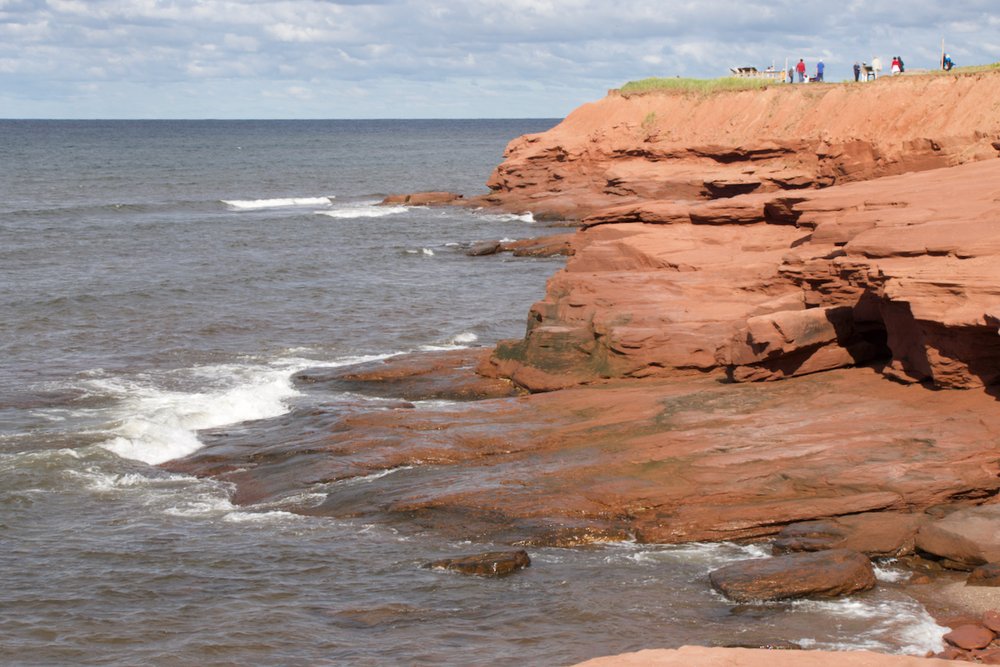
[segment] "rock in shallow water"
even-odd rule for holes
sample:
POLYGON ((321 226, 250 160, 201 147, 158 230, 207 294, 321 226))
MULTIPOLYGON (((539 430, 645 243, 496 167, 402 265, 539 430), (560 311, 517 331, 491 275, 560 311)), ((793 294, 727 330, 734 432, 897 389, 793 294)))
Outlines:
POLYGON ((968 624, 959 626, 944 636, 945 641, 952 645, 960 648, 969 650, 974 649, 982 649, 986 647, 991 643, 995 636, 993 632, 984 626, 976 624, 968 624))
POLYGON ((967 579, 966 584, 968 586, 1000 587, 1000 563, 987 563, 976 568, 972 571, 967 579))
POLYGON ((525 550, 518 550, 514 551, 488 552, 480 554, 461 556, 454 558, 442 559, 428 563, 426 567, 434 569, 445 569, 471 575, 496 577, 505 576, 530 565, 530 558, 525 550))
POLYGON ((836 597, 866 590, 875 586, 876 580, 870 560, 860 553, 840 549, 811 553, 796 553, 772 558, 739 562, 714 571, 710 575, 712 586, 729 598, 738 602, 778 600, 808 597, 836 597))

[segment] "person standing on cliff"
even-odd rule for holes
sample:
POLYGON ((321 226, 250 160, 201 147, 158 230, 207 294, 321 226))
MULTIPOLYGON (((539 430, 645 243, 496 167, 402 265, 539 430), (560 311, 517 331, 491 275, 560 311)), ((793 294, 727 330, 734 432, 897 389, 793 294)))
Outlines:
POLYGON ((805 79, 806 66, 803 59, 800 59, 795 68, 798 74, 798 79, 799 83, 803 83, 805 79))
POLYGON ((895 76, 901 73, 901 69, 898 57, 893 57, 890 67, 891 75, 895 76))
POLYGON ((793 68, 789 68, 787 73, 788 79, 788 83, 793 84, 794 84, 794 70, 793 68))
POLYGON ((879 57, 875 55, 872 62, 872 67, 874 78, 877 79, 880 74, 882 68, 881 65, 881 61, 879 57))
POLYGON ((859 82, 861 70, 860 64, 856 61, 853 66, 854 78, 855 82, 859 82))
POLYGON ((820 59, 817 64, 817 69, 816 80, 820 82, 824 82, 824 74, 825 66, 822 60, 820 59))

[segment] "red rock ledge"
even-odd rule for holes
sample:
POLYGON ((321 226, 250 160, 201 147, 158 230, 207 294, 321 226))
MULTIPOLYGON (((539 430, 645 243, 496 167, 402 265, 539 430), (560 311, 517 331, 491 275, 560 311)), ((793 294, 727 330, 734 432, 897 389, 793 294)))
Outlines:
POLYGON ((944 667, 953 663, 943 660, 880 654, 862 651, 858 652, 794 651, 728 648, 712 648, 685 646, 675 650, 647 650, 615 656, 598 658, 578 664, 574 667, 801 667, 944 667))

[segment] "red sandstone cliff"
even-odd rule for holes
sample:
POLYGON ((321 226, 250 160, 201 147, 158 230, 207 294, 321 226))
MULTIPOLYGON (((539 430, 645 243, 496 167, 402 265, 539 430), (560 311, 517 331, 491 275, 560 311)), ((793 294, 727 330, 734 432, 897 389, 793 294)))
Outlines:
POLYGON ((734 381, 774 379, 852 365, 876 363, 893 379, 952 388, 990 387, 1000 380, 1000 159, 1000 72, 956 77, 911 77, 863 85, 792 86, 711 95, 657 94, 626 98, 614 95, 576 111, 552 131, 515 140, 491 182, 493 201, 510 207, 585 216, 567 267, 549 281, 546 298, 532 308, 526 338, 500 344, 483 374, 506 377, 533 391, 550 390, 602 378, 662 376, 685 372, 724 372, 734 381))
MULTIPOLYGON (((995 387, 1000 377, 1000 163, 995 150, 1000 73, 969 77, 893 80, 865 86, 792 87, 754 94, 778 109, 797 105, 796 127, 837 127, 843 146, 856 130, 881 155, 864 170, 840 170, 830 187, 777 190, 774 179, 741 196, 678 200, 665 185, 659 198, 613 195, 589 187, 620 159, 632 164, 639 183, 663 164, 628 152, 645 144, 616 113, 689 104, 718 119, 761 102, 743 92, 696 99, 612 99, 583 109, 550 133, 516 142, 502 173, 511 176, 531 145, 540 151, 529 163, 535 174, 560 173, 554 187, 568 187, 586 218, 572 242, 576 253, 549 283, 545 299, 532 308, 526 338, 501 344, 478 368, 536 391, 579 385, 562 391, 478 401, 456 408, 413 410, 405 403, 372 411, 333 411, 311 415, 305 433, 291 417, 280 444, 265 449, 225 437, 169 468, 219 478, 237 485, 236 502, 253 504, 330 482, 390 468, 359 496, 349 487, 323 487, 327 501, 297 511, 343 517, 370 516, 433 527, 459 537, 537 544, 566 544, 626 537, 663 543, 764 537, 804 521, 821 520, 838 547, 853 531, 886 538, 889 524, 906 529, 888 548, 851 547, 882 554, 913 550, 915 524, 937 517, 942 507, 996 503, 1000 489, 1000 412, 990 392, 934 389, 995 387), (876 134, 872 128, 891 98, 896 110, 923 109, 894 130, 876 134), (596 160, 610 154, 588 135, 620 139, 618 157, 596 160), (955 111, 963 122, 937 124, 941 106, 955 111), (861 178, 918 166, 933 168, 870 180, 861 178), (879 110, 842 119, 845 108, 879 110), (957 129, 949 141, 940 134, 915 129, 957 129), (571 143, 583 153, 544 149, 571 143), (646 378, 640 381, 594 382, 603 378, 646 378), (780 383, 718 382, 786 379, 780 383)), ((328 383, 334 391, 368 391, 401 399, 505 396, 507 385, 471 376, 472 359, 463 357, 443 390, 437 362, 394 360, 372 369, 303 375, 301 382, 328 383)), ((509 204, 566 202, 567 192, 525 177, 510 182, 509 204)), ((746 170, 793 160, 819 165, 820 157, 787 153, 763 159, 740 158, 746 170)), ((695 174, 706 164, 733 165, 689 153, 670 162, 695 174)), ((706 124, 688 116, 671 131, 698 139, 706 124)), ((925 535, 922 549, 958 561, 957 556, 937 545, 925 535)), ((996 532, 974 529, 972 541, 996 540, 996 532)), ((743 147, 772 137, 739 135, 743 147)))
POLYGON ((551 131, 514 139, 488 184, 493 192, 484 201, 540 214, 580 218, 603 206, 647 199, 701 199, 830 185, 996 157, 1000 132, 1000 71, 950 77, 933 76, 888 78, 872 84, 844 85, 775 86, 768 89, 711 94, 655 93, 624 97, 614 92, 602 100, 578 108, 551 131))

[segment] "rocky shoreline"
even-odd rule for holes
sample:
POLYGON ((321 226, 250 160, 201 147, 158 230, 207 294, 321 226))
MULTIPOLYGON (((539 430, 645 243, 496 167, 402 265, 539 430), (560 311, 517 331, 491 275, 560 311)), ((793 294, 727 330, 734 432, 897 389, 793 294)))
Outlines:
MULTIPOLYGON (((1000 413, 996 401, 1000 363, 1000 72, 957 77, 912 77, 875 86, 823 86, 698 95, 612 96, 577 111, 550 132, 516 139, 490 182, 493 193, 468 202, 440 192, 404 195, 391 201, 419 205, 483 205, 577 219, 581 229, 568 236, 511 247, 472 243, 470 255, 512 250, 570 257, 529 314, 526 337, 487 349, 401 357, 350 369, 314 369, 295 378, 310 390, 353 391, 391 399, 377 410, 309 415, 310 432, 301 433, 302 415, 272 427, 290 429, 279 447, 205 433, 206 448, 166 468, 231 481, 239 504, 267 502, 340 479, 405 468, 408 484, 385 481, 374 497, 334 491, 319 505, 293 508, 305 514, 366 518, 438 531, 442 536, 530 547, 633 539, 653 543, 734 540, 770 540, 776 557, 712 574, 712 585, 736 601, 847 594, 877 585, 870 564, 890 559, 905 573, 901 585, 953 630, 938 657, 999 664, 994 629, 1000 548, 1000 413), (414 400, 462 401, 461 406, 414 409, 414 400), (933 114, 941 105, 954 110, 946 122, 933 114), (892 121, 873 129, 870 120, 895 113, 892 121)), ((903 659, 876 656, 857 663, 817 655, 820 664, 910 664, 903 659)), ((688 664, 675 655, 667 661, 599 664, 688 664)), ((747 653, 748 665, 774 661, 747 653)))

